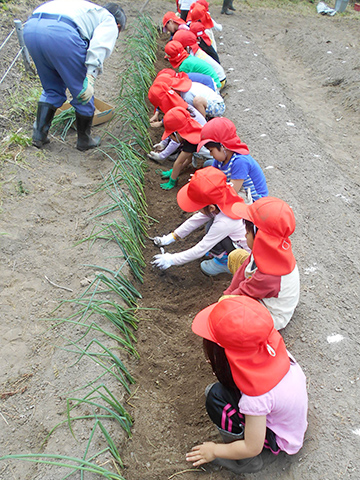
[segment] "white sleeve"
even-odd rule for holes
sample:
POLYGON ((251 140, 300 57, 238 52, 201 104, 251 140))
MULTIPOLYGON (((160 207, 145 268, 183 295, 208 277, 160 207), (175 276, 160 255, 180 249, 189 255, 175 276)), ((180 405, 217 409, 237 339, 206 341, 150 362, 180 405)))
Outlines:
POLYGON ((175 235, 176 235, 180 238, 184 238, 192 232, 209 221, 209 217, 204 214, 200 212, 197 212, 188 219, 176 229, 174 231, 175 235))
POLYGON ((119 32, 115 19, 107 10, 102 9, 102 11, 96 10, 89 11, 89 15, 94 14, 100 15, 99 23, 94 30, 89 45, 87 52, 85 64, 87 67, 87 73, 92 75, 96 78, 98 74, 102 72, 104 60, 109 57, 113 50, 119 32))
POLYGON ((173 259, 174 265, 181 265, 202 257, 218 243, 226 237, 228 236, 232 227, 232 220, 220 213, 215 218, 209 230, 200 242, 193 247, 185 251, 173 254, 173 259))

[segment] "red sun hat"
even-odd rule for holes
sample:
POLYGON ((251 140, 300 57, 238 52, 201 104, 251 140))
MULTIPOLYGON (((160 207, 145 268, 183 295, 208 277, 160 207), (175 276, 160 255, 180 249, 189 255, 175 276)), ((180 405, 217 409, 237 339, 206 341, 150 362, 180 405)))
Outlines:
POLYGON ((150 101, 154 106, 155 110, 159 107, 163 113, 165 113, 172 108, 177 107, 182 107, 187 109, 188 105, 166 82, 156 81, 150 88, 148 93, 148 97, 150 101))
POLYGON ((173 36, 173 40, 175 40, 179 42, 183 45, 184 48, 189 47, 190 47, 193 53, 195 54, 199 49, 200 48, 197 42, 197 37, 194 33, 189 30, 178 30, 173 36))
POLYGON ((191 80, 185 72, 177 72, 171 69, 162 69, 158 74, 154 80, 153 84, 159 81, 165 82, 175 90, 183 92, 187 91, 191 88, 192 84, 191 80))
POLYGON ((265 274, 280 275, 286 275, 292 272, 296 265, 296 261, 292 251, 291 243, 289 236, 294 232, 296 224, 294 213, 290 206, 282 200, 274 197, 264 197, 249 205, 242 204, 232 206, 232 211, 238 218, 242 218, 251 221, 258 229, 254 241, 252 253, 256 264, 260 271, 265 274))
POLYGON ((205 6, 197 2, 194 2, 190 7, 190 9, 187 17, 187 21, 195 22, 200 21, 204 25, 205 29, 209 29, 213 27, 214 25, 210 15, 205 6))
POLYGON ((171 65, 175 68, 179 67, 181 64, 189 55, 185 50, 181 43, 177 41, 171 40, 166 44, 165 49, 166 56, 164 57, 169 59, 171 65))
POLYGON ((202 5, 206 8, 207 12, 209 9, 209 2, 208 2, 205 0, 197 0, 196 4, 197 3, 198 3, 202 5))
POLYGON ((164 15, 162 22, 163 24, 163 31, 164 33, 168 31, 167 30, 166 26, 169 21, 170 20, 171 20, 180 25, 182 24, 186 24, 186 22, 182 19, 177 16, 174 12, 170 11, 164 15))
POLYGON ((224 117, 217 117, 212 119, 204 125, 201 134, 201 140, 197 148, 198 152, 206 143, 211 142, 221 143, 227 149, 243 155, 249 155, 249 150, 246 144, 241 142, 240 138, 236 135, 236 127, 230 120, 224 117))
POLYGON ((234 203, 243 202, 242 198, 238 195, 232 186, 227 182, 226 175, 219 169, 210 166, 196 171, 192 176, 188 184, 182 187, 177 194, 177 202, 181 209, 187 212, 193 212, 212 204, 217 205, 224 214, 233 219, 237 218, 232 211, 231 208, 234 203))
POLYGON ((212 43, 210 38, 206 32, 205 34, 205 26, 199 21, 195 22, 190 23, 190 31, 194 33, 198 38, 202 38, 209 47, 212 43))
POLYGON ((192 324, 192 329, 194 333, 206 339, 213 341, 225 349, 225 354, 229 363, 232 375, 235 383, 242 393, 251 396, 258 396, 267 393, 281 381, 290 369, 290 362, 283 339, 274 326, 272 316, 265 306, 253 298, 241 295, 236 297, 225 299, 204 309, 197 314, 192 324))
POLYGON ((164 139, 168 137, 175 132, 177 132, 186 140, 190 143, 196 145, 200 139, 201 125, 191 117, 189 111, 184 108, 180 107, 175 107, 171 109, 164 115, 163 122, 165 129, 162 139, 164 139))

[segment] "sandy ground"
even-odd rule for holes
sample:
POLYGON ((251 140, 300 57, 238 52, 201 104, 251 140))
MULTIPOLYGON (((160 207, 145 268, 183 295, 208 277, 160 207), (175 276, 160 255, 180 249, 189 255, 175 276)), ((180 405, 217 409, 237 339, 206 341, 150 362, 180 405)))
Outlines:
MULTIPOLYGON (((223 32, 217 35, 218 51, 230 85, 225 89, 226 115, 236 123, 240 136, 264 170, 271 195, 281 197, 293 207, 298 224, 292 240, 301 275, 301 300, 293 318, 283 333, 286 344, 307 373, 309 397, 309 425, 303 449, 293 457, 283 456, 261 473, 248 476, 255 479, 316 480, 358 479, 360 475, 359 364, 359 160, 359 21, 356 15, 325 17, 316 14, 302 15, 289 11, 254 8, 251 2, 237 3, 237 13, 231 17, 221 16, 219 5, 210 9, 215 19, 223 23, 223 32)), ((107 200, 103 195, 87 196, 101 182, 101 174, 111 168, 98 151, 84 155, 74 149, 75 138, 73 133, 64 144, 55 139, 41 152, 30 146, 15 165, 6 161, 1 167, 1 200, 0 233, 2 270, 0 297, 2 332, 0 339, 0 453, 37 452, 45 436, 64 416, 66 394, 78 385, 79 378, 90 378, 97 368, 81 363, 72 368, 74 356, 55 347, 64 344, 63 336, 80 334, 63 326, 45 332, 44 321, 61 300, 79 297, 84 288, 80 283, 94 273, 86 265, 114 264, 114 251, 95 244, 91 250, 86 244, 72 246, 90 234, 94 225, 92 211, 107 200), (52 286, 44 277, 72 289, 73 293, 52 286), (20 184, 28 192, 20 194, 20 184)), ((230 282, 226 274, 213 279, 203 276, 197 262, 161 273, 147 267, 140 306, 153 309, 142 311, 138 337, 139 362, 123 356, 137 383, 126 406, 134 418, 133 437, 128 442, 116 428, 112 432, 121 449, 126 480, 160 480, 172 478, 226 480, 236 478, 232 473, 207 467, 205 471, 183 471, 192 468, 185 461, 185 453, 197 442, 220 439, 205 412, 203 390, 214 379, 203 357, 200 339, 191 334, 190 323, 197 312, 217 299, 230 282)), ((187 217, 176 205, 176 190, 164 193, 159 187, 158 166, 150 162, 146 182, 149 214, 160 222, 152 226, 148 235, 168 233, 187 217)), ((89 431, 81 424, 75 442, 66 426, 54 432, 43 452, 82 455, 89 431)), ((0 463, 0 479, 62 479, 60 472, 27 463, 0 463)), ((120 40, 98 84, 99 97, 111 101, 116 96, 116 77, 122 52, 120 40)), ((173 4, 151 2, 146 9, 157 19, 173 4)), ((195 243, 196 235, 185 242, 167 248, 170 252, 195 243)), ((157 250, 149 240, 145 252, 148 263, 157 250)), ((134 3, 128 6, 129 17, 135 17, 142 4, 134 3)), ((189 171, 180 177, 179 187, 187 182, 189 171)), ((18 125, 30 132, 30 124, 18 125)))

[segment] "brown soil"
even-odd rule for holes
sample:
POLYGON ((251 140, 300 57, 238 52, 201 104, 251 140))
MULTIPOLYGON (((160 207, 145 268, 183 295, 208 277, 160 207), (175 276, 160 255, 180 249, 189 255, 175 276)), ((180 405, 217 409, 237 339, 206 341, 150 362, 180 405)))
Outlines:
MULTIPOLYGON (((255 8, 251 2, 237 3, 234 17, 221 16, 217 4, 210 9, 215 19, 223 23, 223 33, 217 34, 218 50, 230 84, 225 91, 226 115, 236 123, 240 136, 264 170, 271 195, 281 197, 293 207, 298 224, 292 239, 302 281, 300 304, 283 334, 286 343, 307 374, 309 394, 309 425, 303 450, 293 457, 283 456, 262 472, 250 476, 257 479, 314 480, 359 479, 359 452, 359 257, 359 164, 359 20, 355 13, 325 18, 313 12, 308 15, 277 9, 255 8), (336 343, 327 339, 338 334, 344 339, 336 343)), ((96 208, 107 203, 106 194, 89 196, 112 166, 99 152, 83 154, 74 149, 75 137, 72 132, 65 143, 55 139, 40 152, 33 147, 1 166, 1 206, 0 229, 2 270, 0 297, 3 330, 0 340, 0 454, 37 452, 47 432, 65 417, 65 397, 84 379, 92 379, 97 366, 81 362, 74 367, 75 355, 53 347, 65 345, 63 337, 78 338, 81 333, 63 325, 44 333, 44 321, 61 300, 79 297, 85 288, 80 283, 95 273, 88 265, 117 266, 116 248, 99 244, 72 246, 79 240, 88 237, 99 222, 90 218, 96 208), (45 278, 72 289, 73 293, 52 286, 45 278)), ((230 281, 226 274, 210 279, 201 273, 198 262, 160 272, 152 268, 149 261, 158 250, 149 239, 145 251, 147 263, 142 293, 138 341, 139 361, 121 356, 137 381, 130 399, 125 395, 123 402, 135 419, 132 439, 126 441, 120 429, 109 426, 125 464, 124 476, 127 480, 194 479, 200 476, 215 480, 236 478, 232 473, 210 467, 194 473, 185 460, 185 453, 194 445, 205 440, 220 440, 204 409, 204 387, 214 379, 202 355, 201 340, 191 333, 191 321, 198 311, 218 299, 230 281)), ((149 236, 168 233, 187 217, 176 204, 176 189, 164 193, 159 187, 158 165, 150 161, 145 185, 150 216, 159 221, 150 227, 149 236)), ((83 422, 76 429, 77 443, 66 426, 57 429, 45 446, 43 452, 82 456, 90 432, 83 422)), ((0 465, 0 479, 52 479, 64 476, 52 467, 4 461, 0 465)), ((98 96, 111 104, 116 95, 118 67, 122 54, 121 39, 96 87, 98 96)), ((146 7, 157 22, 171 5, 154 2, 146 7)), ((178 251, 193 245, 201 235, 201 231, 185 241, 167 247, 166 251, 178 251)), ((25 81, 19 69, 2 89, 6 96, 16 82, 25 81)), ((126 3, 130 20, 136 16, 142 4, 126 3)), ((34 4, 17 7, 16 15, 24 20, 34 4)), ((11 12, 4 15, 9 29, 2 28, 2 40, 10 29, 11 12)), ((2 112, 1 123, 5 135, 8 129, 6 112, 2 112)), ((187 182, 190 169, 180 177, 179 187, 187 182)), ((19 126, 29 133, 32 125, 19 122, 19 126)), ((72 310, 68 305, 60 314, 65 317, 72 310)), ((121 398, 122 392, 113 381, 113 388, 121 398)), ((152 132, 155 143, 161 134, 152 132)), ((102 133, 107 127, 96 127, 102 133)))

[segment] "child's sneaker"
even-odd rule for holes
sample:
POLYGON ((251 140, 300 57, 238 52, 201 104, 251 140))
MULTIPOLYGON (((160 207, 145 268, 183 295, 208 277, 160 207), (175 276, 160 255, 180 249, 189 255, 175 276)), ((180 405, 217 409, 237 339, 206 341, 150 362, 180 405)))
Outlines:
POLYGON ((213 260, 208 260, 201 262, 200 267, 203 273, 209 276, 215 276, 222 273, 226 273, 231 274, 231 273, 226 264, 222 264, 215 258, 211 259, 213 260))

